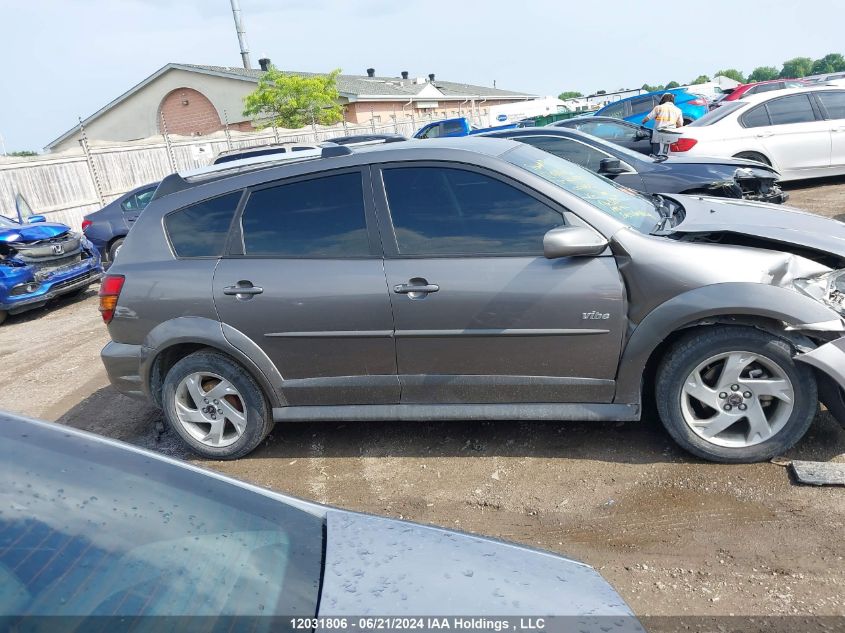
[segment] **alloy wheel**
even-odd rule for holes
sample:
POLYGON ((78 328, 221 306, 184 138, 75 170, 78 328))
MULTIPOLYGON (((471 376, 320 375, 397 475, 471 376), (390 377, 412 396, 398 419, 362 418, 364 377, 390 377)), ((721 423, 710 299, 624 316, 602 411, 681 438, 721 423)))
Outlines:
POLYGON ((715 355, 700 363, 688 376, 683 385, 681 395, 681 411, 685 422, 694 433, 708 442, 719 446, 737 448, 755 446, 773 437, 787 424, 794 407, 794 391, 792 383, 786 373, 776 362, 762 355, 743 351, 734 351, 715 355))
POLYGON ((244 433, 247 423, 247 413, 243 398, 231 382, 216 374, 208 372, 196 372, 188 375, 181 380, 176 389, 174 403, 176 416, 180 424, 191 437, 210 447, 224 447, 235 443, 244 433))

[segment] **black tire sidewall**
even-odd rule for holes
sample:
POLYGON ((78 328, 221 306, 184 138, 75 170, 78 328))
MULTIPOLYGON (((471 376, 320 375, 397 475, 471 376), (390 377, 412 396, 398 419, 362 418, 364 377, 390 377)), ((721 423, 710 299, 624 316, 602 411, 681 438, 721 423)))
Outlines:
POLYGON ((189 355, 175 363, 166 375, 162 387, 162 403, 165 416, 170 426, 193 452, 210 459, 226 460, 239 458, 251 452, 262 442, 272 428, 271 410, 265 396, 252 376, 238 364, 223 354, 212 351, 200 351, 189 355), (241 394, 247 411, 247 426, 242 436, 234 443, 228 446, 218 448, 206 446, 189 435, 178 420, 175 413, 175 394, 177 386, 188 374, 204 371, 214 373, 230 381, 241 394))
POLYGON ((773 335, 751 327, 716 326, 680 339, 664 357, 658 369, 656 389, 657 405, 662 423, 675 441, 688 452, 708 460, 727 463, 747 463, 767 460, 784 452, 796 444, 806 433, 818 409, 817 384, 811 368, 793 361, 790 343, 773 335), (687 378, 696 366, 711 356, 730 351, 746 351, 764 356, 779 366, 792 382, 794 397, 793 411, 785 426, 771 438, 754 446, 739 448, 722 447, 708 442, 694 433, 684 420, 681 409, 682 388, 687 378))
POLYGON ((125 240, 125 236, 117 239, 110 245, 108 250, 109 262, 114 262, 116 255, 117 250, 121 247, 125 240))

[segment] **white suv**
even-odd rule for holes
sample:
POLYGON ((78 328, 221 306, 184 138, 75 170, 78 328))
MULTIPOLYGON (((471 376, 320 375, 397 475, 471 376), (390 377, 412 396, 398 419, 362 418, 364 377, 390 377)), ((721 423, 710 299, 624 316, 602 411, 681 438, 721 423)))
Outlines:
POLYGON ((704 156, 729 156, 757 160, 773 166, 781 173, 783 181, 845 174, 845 89, 837 86, 820 86, 808 88, 791 89, 751 96, 745 99, 726 103, 682 129, 683 134, 672 147, 672 151, 704 156))

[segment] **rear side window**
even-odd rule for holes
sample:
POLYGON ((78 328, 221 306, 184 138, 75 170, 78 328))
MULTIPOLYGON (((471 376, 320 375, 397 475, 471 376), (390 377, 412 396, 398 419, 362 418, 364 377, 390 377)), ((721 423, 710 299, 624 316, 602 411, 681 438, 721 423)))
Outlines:
POLYGON ((773 100, 766 103, 766 105, 772 125, 779 125, 814 121, 815 117, 808 94, 799 94, 773 100))
POLYGON ((517 137, 515 139, 570 161, 594 172, 598 172, 601 160, 610 157, 610 155, 577 140, 559 137, 517 137))
POLYGON ((370 255, 365 216, 361 172, 354 172, 291 183, 252 192, 244 210, 241 222, 245 255, 252 256, 300 258, 305 257, 360 257, 370 255))
POLYGON ((383 176, 399 252, 404 255, 519 255, 543 253, 543 237, 548 230, 564 224, 562 215, 533 197, 512 186, 486 175, 461 169, 435 167, 387 168, 383 176))
POLYGON ((625 114, 625 104, 621 102, 616 103, 612 104, 601 110, 601 115, 616 118, 624 118, 625 114))
POLYGON ((175 253, 180 257, 218 257, 222 255, 231 222, 242 194, 241 190, 198 203, 169 214, 164 219, 166 230, 175 253))
POLYGON ((463 123, 459 121, 453 121, 449 122, 444 122, 442 125, 442 133, 444 136, 446 135, 464 132, 465 128, 463 123))
POLYGON ((643 114, 648 113, 654 106, 654 99, 652 95, 647 97, 635 98, 630 101, 631 105, 631 111, 632 115, 643 114))
POLYGON ((818 92, 817 96, 826 110, 829 119, 845 119, 845 92, 818 92))
POLYGON ((765 104, 753 108, 741 117, 741 122, 745 128, 750 128, 766 126, 771 124, 765 104))

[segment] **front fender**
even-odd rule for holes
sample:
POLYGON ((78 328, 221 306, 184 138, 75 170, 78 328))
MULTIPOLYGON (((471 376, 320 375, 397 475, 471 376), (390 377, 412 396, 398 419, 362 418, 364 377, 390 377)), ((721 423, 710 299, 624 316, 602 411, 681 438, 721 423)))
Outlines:
POLYGON ((734 316, 763 318, 782 322, 792 329, 809 329, 845 332, 845 322, 839 314, 822 304, 791 289, 758 283, 734 282, 708 285, 685 292, 661 304, 646 315, 630 333, 622 354, 617 375, 617 387, 614 403, 638 403, 641 395, 641 384, 647 362, 658 345, 672 333, 690 324, 713 317, 734 316))
POLYGON ((179 317, 159 324, 148 333, 141 347, 140 362, 140 373, 143 389, 147 396, 152 398, 155 391, 151 385, 155 360, 167 349, 180 344, 198 344, 216 349, 232 357, 243 366, 258 382, 270 401, 273 407, 285 406, 286 402, 282 394, 283 379, 278 370, 258 345, 237 330, 226 326, 215 320, 202 317, 179 317))

